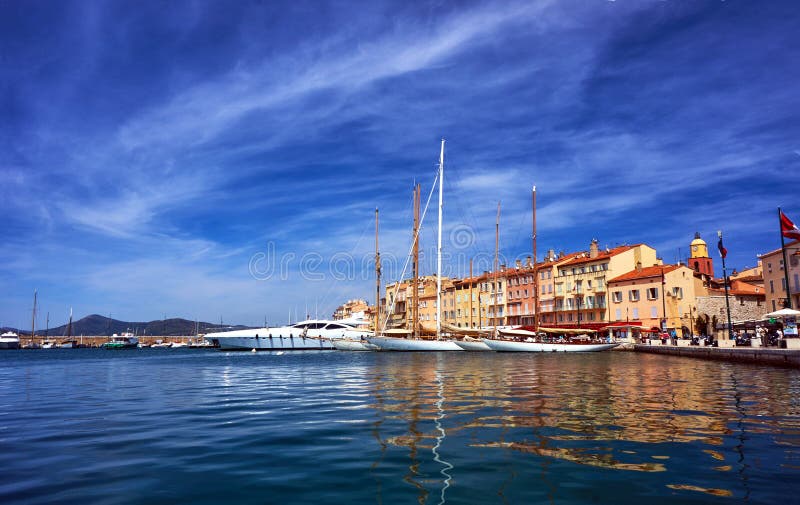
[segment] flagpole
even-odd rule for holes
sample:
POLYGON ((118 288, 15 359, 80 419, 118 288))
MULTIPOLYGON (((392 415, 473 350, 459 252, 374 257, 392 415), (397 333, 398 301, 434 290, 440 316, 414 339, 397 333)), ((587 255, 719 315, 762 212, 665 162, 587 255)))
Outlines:
POLYGON ((783 230, 781 215, 782 215, 781 209, 779 206, 778 210, 779 224, 781 232, 780 234, 781 238, 781 246, 783 261, 783 265, 786 296, 784 300, 784 308, 792 308, 791 294, 790 290, 788 268, 789 266, 787 261, 785 245, 785 240, 783 230))
POLYGON ((722 241, 722 232, 720 229, 718 232, 720 251, 722 258, 723 275, 723 279, 725 294, 726 307, 727 311, 728 331, 728 337, 730 341, 732 338, 732 328, 730 308, 729 300, 728 281, 726 270, 726 264, 725 260, 726 254, 722 241))
POLYGON ((666 332, 668 325, 668 321, 666 309, 666 281, 665 276, 664 267, 662 264, 661 271, 662 293, 661 295, 662 299, 662 306, 663 318, 664 316, 662 327, 662 331, 666 332))

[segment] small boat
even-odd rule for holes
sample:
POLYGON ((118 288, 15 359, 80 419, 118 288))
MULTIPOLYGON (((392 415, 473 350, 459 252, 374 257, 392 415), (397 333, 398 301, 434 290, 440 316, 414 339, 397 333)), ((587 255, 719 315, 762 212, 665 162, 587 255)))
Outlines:
POLYGON ((190 346, 185 342, 174 342, 171 344, 171 348, 184 348, 190 346))
POLYGON ((104 349, 134 349, 138 348, 138 338, 135 337, 133 333, 126 332, 119 335, 113 334, 110 340, 100 345, 104 349))
POLYGON ((58 348, 60 347, 59 343, 53 340, 43 340, 41 344, 41 349, 49 349, 58 348))
POLYGON ((12 331, 8 331, 0 335, 0 349, 20 349, 20 340, 18 334, 12 331))
POLYGON ((58 346, 59 348, 66 349, 78 348, 78 344, 77 340, 70 340, 66 341, 62 341, 58 346))

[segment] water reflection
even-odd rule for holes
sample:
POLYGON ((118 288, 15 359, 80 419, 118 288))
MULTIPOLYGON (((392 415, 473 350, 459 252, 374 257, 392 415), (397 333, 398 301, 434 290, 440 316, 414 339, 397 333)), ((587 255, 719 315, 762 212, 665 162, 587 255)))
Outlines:
POLYGON ((406 482, 417 487, 421 504, 435 488, 441 488, 441 504, 451 483, 453 464, 442 461, 439 452, 446 434, 449 454, 476 457, 475 451, 502 451, 519 455, 521 459, 509 468, 509 478, 497 484, 500 497, 520 467, 531 472, 531 462, 551 497, 559 477, 551 466, 576 465, 614 471, 664 474, 659 484, 672 490, 750 499, 752 462, 758 461, 758 472, 769 473, 777 451, 782 459, 795 459, 800 436, 797 395, 800 391, 800 379, 796 371, 625 353, 603 353, 573 356, 478 354, 441 355, 419 354, 380 356, 367 376, 372 378, 377 400, 373 407, 382 417, 406 421, 406 432, 386 434, 385 443, 407 449, 408 467, 406 482), (429 447, 434 455, 432 462, 441 464, 438 481, 422 451, 429 447))

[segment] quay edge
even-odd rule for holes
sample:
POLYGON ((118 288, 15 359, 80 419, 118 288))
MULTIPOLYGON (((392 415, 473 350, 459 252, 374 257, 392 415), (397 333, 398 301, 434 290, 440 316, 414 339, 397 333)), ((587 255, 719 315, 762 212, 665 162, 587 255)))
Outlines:
POLYGON ((675 346, 661 346, 642 344, 634 344, 633 351, 640 352, 697 358, 711 360, 741 362, 783 367, 800 368, 800 349, 780 349, 746 348, 695 347, 675 346))

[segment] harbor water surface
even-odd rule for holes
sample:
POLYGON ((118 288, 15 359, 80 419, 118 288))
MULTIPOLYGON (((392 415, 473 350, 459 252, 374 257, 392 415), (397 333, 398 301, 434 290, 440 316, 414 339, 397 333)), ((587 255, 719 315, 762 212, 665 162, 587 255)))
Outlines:
POLYGON ((181 503, 630 503, 797 503, 800 477, 800 374, 797 370, 623 352, 579 354, 410 353, 341 352, 227 353, 210 350, 149 350, 115 351, 75 349, 0 352, 0 503, 93 503, 126 504, 181 503))

